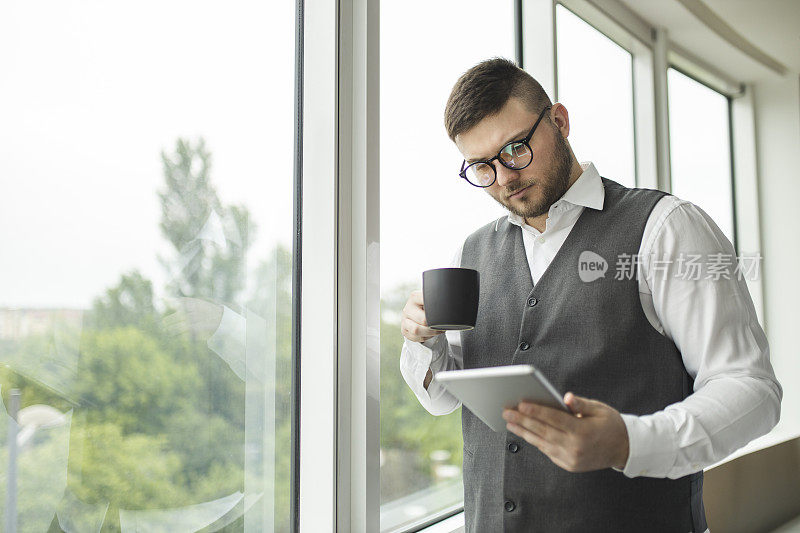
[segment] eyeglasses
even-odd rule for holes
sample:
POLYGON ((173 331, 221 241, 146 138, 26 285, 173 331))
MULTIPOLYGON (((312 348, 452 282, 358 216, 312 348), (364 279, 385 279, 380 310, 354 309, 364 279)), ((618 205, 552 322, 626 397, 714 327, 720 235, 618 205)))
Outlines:
POLYGON ((497 155, 488 160, 471 162, 468 166, 466 161, 463 162, 459 175, 472 185, 483 188, 491 186, 496 180, 496 170, 492 162, 496 159, 505 167, 514 170, 520 170, 529 166, 532 161, 532 153, 530 142, 536 128, 546 112, 552 106, 547 106, 542 111, 528 134, 524 139, 510 142, 503 146, 497 155))

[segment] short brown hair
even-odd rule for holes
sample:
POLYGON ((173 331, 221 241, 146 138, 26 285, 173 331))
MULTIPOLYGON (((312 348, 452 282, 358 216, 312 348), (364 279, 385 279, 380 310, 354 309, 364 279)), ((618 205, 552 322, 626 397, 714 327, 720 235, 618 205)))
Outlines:
POLYGON ((529 74, 507 59, 498 57, 483 61, 472 67, 461 76, 454 86, 446 104, 444 121, 448 135, 454 142, 456 136, 469 130, 483 119, 498 113, 512 96, 521 99, 532 112, 539 112, 546 106, 551 105, 551 100, 538 82, 529 74))

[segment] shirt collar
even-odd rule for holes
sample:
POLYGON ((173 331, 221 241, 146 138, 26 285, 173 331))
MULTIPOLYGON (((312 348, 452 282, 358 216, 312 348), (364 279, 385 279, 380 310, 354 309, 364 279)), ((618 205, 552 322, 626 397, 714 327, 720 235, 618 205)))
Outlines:
MULTIPOLYGON (((556 203, 567 202, 572 205, 593 208, 591 209, 602 210, 604 203, 604 189, 601 177, 592 162, 588 161, 580 163, 583 172, 573 184, 556 203)), ((521 226, 524 222, 521 217, 513 213, 509 213, 508 218, 510 222, 521 226)))

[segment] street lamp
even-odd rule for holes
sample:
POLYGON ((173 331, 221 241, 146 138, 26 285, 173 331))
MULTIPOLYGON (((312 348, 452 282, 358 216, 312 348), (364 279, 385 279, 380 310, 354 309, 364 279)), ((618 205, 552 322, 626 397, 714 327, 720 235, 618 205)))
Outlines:
POLYGON ((6 501, 6 515, 5 532, 10 533, 16 533, 17 529, 17 457, 21 450, 29 441, 37 429, 57 427, 66 423, 66 419, 63 413, 50 406, 44 405, 31 405, 21 410, 19 409, 21 393, 18 389, 11 389, 8 413, 9 417, 8 432, 9 456, 6 501))

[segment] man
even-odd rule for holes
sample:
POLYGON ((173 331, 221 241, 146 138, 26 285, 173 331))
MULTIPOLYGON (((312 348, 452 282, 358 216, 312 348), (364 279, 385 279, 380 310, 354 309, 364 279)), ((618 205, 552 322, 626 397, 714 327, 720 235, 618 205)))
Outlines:
POLYGON ((464 158, 460 176, 485 191, 511 213, 471 233, 457 253, 452 264, 480 271, 480 303, 475 330, 444 333, 427 327, 421 291, 413 291, 403 311, 401 373, 424 407, 433 414, 449 414, 460 404, 432 378, 439 370, 533 363, 562 391, 574 415, 527 403, 504 411, 508 432, 496 434, 465 408, 461 411, 464 446, 464 505, 467 532, 514 531, 703 531, 707 529, 702 501, 702 469, 771 429, 779 419, 782 391, 769 362, 768 344, 735 261, 734 247, 699 207, 659 191, 627 188, 600 176, 592 163, 578 163, 567 140, 570 131, 568 111, 561 103, 552 104, 538 82, 508 60, 494 59, 478 64, 457 80, 446 106, 444 125, 464 158), (701 276, 686 276, 687 257, 703 257, 701 276), (612 265, 601 277, 585 267, 590 263, 612 265), (613 275, 615 265, 630 265, 629 274, 613 275))

